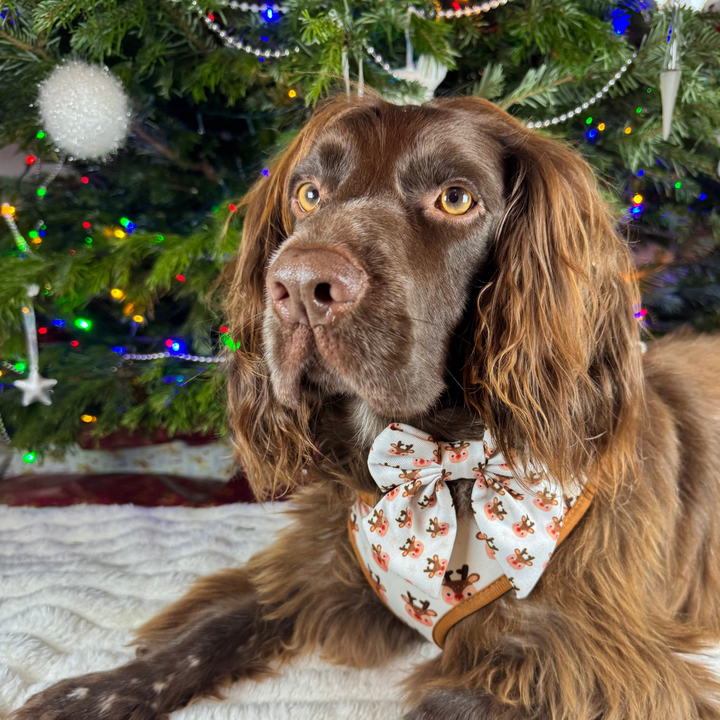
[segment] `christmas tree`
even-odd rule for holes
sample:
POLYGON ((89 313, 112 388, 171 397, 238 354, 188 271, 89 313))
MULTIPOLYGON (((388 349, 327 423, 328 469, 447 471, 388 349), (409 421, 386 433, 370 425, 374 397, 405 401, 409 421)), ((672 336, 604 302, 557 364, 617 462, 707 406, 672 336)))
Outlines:
POLYGON ((611 5, 590 0, 495 0, 481 5, 375 0, 330 0, 257 5, 235 2, 213 6, 191 0, 29 0, 6 3, 0 16, 0 145, 22 148, 25 171, 0 179, 0 373, 0 413, 14 445, 30 454, 62 451, 82 435, 99 438, 122 428, 144 432, 224 432, 223 353, 235 351, 232 330, 222 322, 222 279, 238 249, 242 222, 238 198, 268 170, 271 156, 294 136, 316 104, 331 92, 378 92, 397 102, 421 101, 434 95, 471 94, 489 99, 542 133, 571 142, 595 167, 618 218, 618 230, 632 241, 645 302, 635 312, 655 337, 686 322, 703 331, 720 328, 717 125, 720 120, 720 14, 630 0, 611 5), (38 340, 40 376, 57 380, 50 404, 22 404, 24 393, 12 383, 31 374, 33 337, 38 340), (73 96, 95 82, 108 84, 109 101, 99 103, 96 115, 77 107, 73 96), (661 77, 669 122, 672 80, 680 78, 669 134, 664 140, 661 77), (29 285, 40 289, 33 301, 27 297, 29 285))

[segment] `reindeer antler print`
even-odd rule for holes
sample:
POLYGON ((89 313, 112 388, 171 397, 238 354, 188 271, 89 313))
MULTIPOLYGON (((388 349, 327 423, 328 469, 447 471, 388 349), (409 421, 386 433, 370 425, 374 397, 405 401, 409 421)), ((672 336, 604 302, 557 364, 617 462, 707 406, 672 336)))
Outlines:
POLYGON ((409 455, 414 453, 413 444, 403 444, 400 440, 396 443, 391 443, 390 448, 388 451, 391 454, 400 456, 404 456, 409 455))

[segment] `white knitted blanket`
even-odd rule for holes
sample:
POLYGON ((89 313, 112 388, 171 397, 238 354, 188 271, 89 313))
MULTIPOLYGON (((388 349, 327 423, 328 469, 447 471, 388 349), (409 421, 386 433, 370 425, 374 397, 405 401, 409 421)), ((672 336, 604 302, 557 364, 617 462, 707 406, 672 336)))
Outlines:
MULTIPOLYGON (((131 638, 132 631, 186 591, 195 578, 241 563, 264 545, 286 521, 277 509, 238 504, 202 509, 175 507, 148 508, 133 506, 75 506, 61 509, 0 507, 0 720, 22 704, 28 696, 65 677, 113 668, 133 658, 135 650, 123 647, 131 638)), ((398 720, 402 716, 398 685, 412 664, 433 656, 438 651, 430 643, 386 668, 364 671, 328 665, 315 656, 286 667, 279 677, 259 682, 239 682, 227 692, 225 701, 206 700, 171 715, 174 720, 398 720)))
MULTIPOLYGON (((66 508, 0 508, 0 720, 21 705, 28 696, 65 677, 113 668, 133 658, 135 649, 122 647, 130 640, 132 631, 186 591, 193 580, 223 568, 240 564, 265 544, 286 521, 277 509, 240 504, 203 509, 176 507, 147 508, 134 506, 74 506, 66 508)), ((229 690, 225 701, 206 700, 171 715, 173 720, 231 720, 397 720, 402 716, 397 685, 411 664, 437 652, 429 644, 402 661, 383 669, 364 671, 330 665, 314 657, 294 663, 278 677, 261 682, 239 682, 229 690)))

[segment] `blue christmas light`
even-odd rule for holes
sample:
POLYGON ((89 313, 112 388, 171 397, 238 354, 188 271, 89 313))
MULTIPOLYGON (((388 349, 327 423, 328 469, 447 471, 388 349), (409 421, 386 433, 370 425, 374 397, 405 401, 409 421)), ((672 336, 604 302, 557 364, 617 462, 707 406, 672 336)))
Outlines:
POLYGON ((269 169, 267 168, 263 168, 262 173, 263 176, 265 177, 269 177, 269 169))
POLYGON ((279 13, 275 13, 272 8, 268 7, 261 13, 264 19, 269 22, 273 22, 279 18, 279 13))
POLYGON ((65 323, 65 321, 61 319, 54 319, 52 322, 53 325, 57 327, 64 327, 65 323))
POLYGON ((124 354, 125 352, 125 348, 121 346, 115 346, 112 349, 114 353, 120 354, 124 354))
POLYGON ((644 170, 642 169, 640 169, 637 174, 638 177, 643 177, 644 175, 644 170))
POLYGON ((591 129, 586 132, 586 137, 591 140, 594 140, 597 134, 597 129, 591 129))
POLYGON ((172 350, 176 352, 179 352, 180 348, 180 343, 176 342, 175 341, 172 345, 172 350))
POLYGON ((631 22, 631 17, 628 11, 623 8, 614 8, 610 13, 610 20, 614 30, 617 35, 623 35, 626 33, 631 22))
POLYGON ((707 194, 705 193, 701 193, 699 197, 699 200, 703 201, 704 200, 707 198, 707 194))

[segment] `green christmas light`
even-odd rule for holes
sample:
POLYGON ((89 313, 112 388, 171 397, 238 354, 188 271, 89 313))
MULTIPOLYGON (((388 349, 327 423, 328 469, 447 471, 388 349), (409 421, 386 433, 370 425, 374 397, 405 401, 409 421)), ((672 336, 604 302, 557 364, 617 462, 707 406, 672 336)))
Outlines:
POLYGON ((85 237, 85 241, 88 245, 92 244, 93 240, 93 238, 88 236, 89 237, 85 237))
POLYGON ((28 234, 30 238, 34 238, 38 237, 38 232, 34 230, 33 230, 28 233, 28 234))
POLYGON ((42 130, 38 132, 36 136, 39 139, 43 139, 46 135, 46 133, 42 130))
POLYGON ((20 362, 15 364, 14 368, 16 372, 21 373, 25 372, 26 368, 27 367, 25 363, 20 362))
POLYGON ((123 216, 120 220, 120 224, 124 227, 127 227, 130 222, 128 218, 124 217, 123 216))
POLYGON ((682 185, 681 181, 677 181, 675 184, 675 188, 678 189, 680 189, 682 185))
POLYGON ((593 121, 593 119, 592 117, 588 117, 586 120, 586 124, 590 125, 593 121))
POLYGON ((642 112, 642 108, 640 107, 639 106, 636 110, 636 114, 637 112, 638 114, 642 112))
POLYGON ((47 191, 46 188, 41 188, 43 187, 37 189, 37 195, 41 197, 45 196, 47 191))
POLYGON ((86 330, 90 330, 92 326, 92 322, 90 320, 79 318, 74 321, 75 326, 81 329, 86 330))
POLYGON ((156 238, 157 242, 163 242, 164 238, 164 236, 162 235, 157 235, 156 238))
POLYGON ((220 338, 222 343, 232 351, 236 351, 240 346, 240 344, 234 341, 229 333, 223 333, 220 338))
POLYGON ((36 459, 36 453, 31 451, 31 452, 26 453, 23 457, 24 462, 27 463, 34 463, 36 459))

